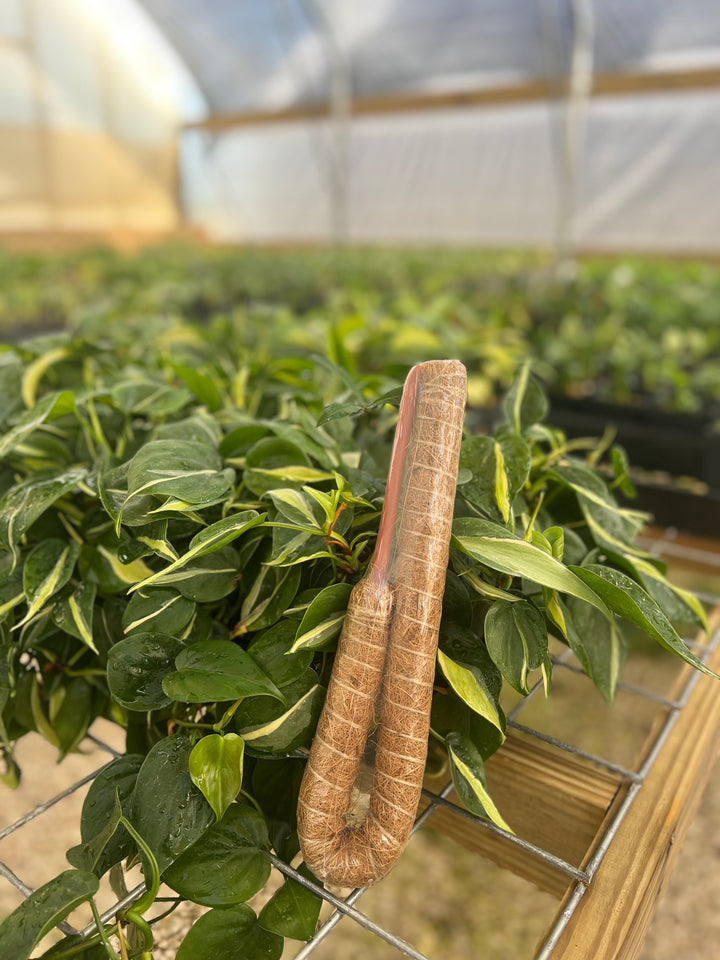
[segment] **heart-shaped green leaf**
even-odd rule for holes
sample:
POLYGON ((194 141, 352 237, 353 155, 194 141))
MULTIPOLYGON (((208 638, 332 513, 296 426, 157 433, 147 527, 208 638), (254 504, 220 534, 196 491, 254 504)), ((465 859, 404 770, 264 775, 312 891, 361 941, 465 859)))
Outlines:
MULTIPOLYGON (((264 928, 281 936, 299 940, 309 940, 315 933, 322 900, 317 894, 290 877, 286 877, 284 883, 273 895, 258 915, 258 923, 264 928)), ((304 877, 317 883, 316 879, 304 864, 299 865, 298 871, 304 877)))
POLYGON ((225 546, 212 553, 202 556, 195 556, 182 563, 176 562, 158 574, 144 577, 141 582, 135 583, 132 589, 139 589, 152 583, 157 586, 171 587, 190 600, 201 603, 207 603, 221 599, 233 591, 239 568, 238 553, 231 547, 225 546))
MULTIPOLYGON (((264 521, 266 515, 253 510, 247 510, 225 518, 207 527, 193 537, 186 552, 163 570, 156 573, 134 586, 133 590, 143 589, 153 583, 171 583, 186 584, 185 591, 189 596, 188 590, 194 590, 197 596, 197 588, 186 586, 193 581, 193 571, 207 569, 202 565, 192 564, 191 576, 172 577, 176 571, 186 568, 191 562, 221 549, 250 529, 259 525, 264 521)), ((229 558, 233 555, 225 552, 224 556, 229 558)), ((207 599, 218 599, 221 597, 207 597, 207 599)), ((207 594, 207 586, 203 590, 207 594)))
POLYGON ((93 581, 80 583, 67 599, 58 602, 54 605, 52 615, 54 624, 66 633, 79 639, 96 654, 99 652, 93 637, 93 615, 97 593, 97 586, 93 581))
POLYGON ((521 369, 516 380, 504 399, 503 406, 507 420, 517 435, 524 433, 527 428, 541 420, 546 416, 548 409, 548 401, 542 389, 530 372, 530 365, 527 361, 521 369))
POLYGON ((0 544, 14 551, 20 539, 34 522, 57 500, 75 488, 86 477, 86 470, 77 468, 58 473, 49 471, 35 475, 30 479, 12 487, 0 500, 0 544))
POLYGON ((454 732, 447 737, 448 754, 454 786, 463 804, 472 812, 489 819, 498 826, 512 833, 512 828, 507 824, 490 797, 487 788, 482 757, 474 744, 467 737, 454 732))
POLYGON ((283 938, 263 929, 258 923, 255 912, 243 902, 231 907, 211 910, 197 920, 184 939, 177 953, 176 960, 236 960, 239 956, 246 960, 279 960, 283 950, 283 938))
POLYGON ((108 657, 107 676, 109 689, 115 699, 128 709, 146 711, 160 708, 169 704, 172 698, 163 691, 163 679, 174 671, 176 658, 183 648, 182 642, 173 637, 158 634, 136 633, 111 647, 108 657))
POLYGON ((283 688, 283 693, 291 706, 287 709, 268 697, 255 697, 245 700, 235 715, 236 727, 241 734, 249 749, 263 753, 287 753, 309 743, 316 726, 325 696, 325 688, 319 684, 317 674, 312 670, 308 670, 298 680, 283 688))
POLYGON ((443 673, 457 695, 474 711, 479 715, 490 721, 503 734, 506 726, 499 708, 496 694, 478 666, 471 664, 464 664, 453 660, 442 651, 438 650, 437 659, 443 673))
POLYGON ((309 606, 297 630, 292 652, 303 650, 328 649, 333 646, 342 629, 349 598, 352 588, 351 584, 339 583, 326 587, 318 593, 309 606))
POLYGON ((21 415, 13 428, 6 432, 0 441, 0 458, 4 457, 19 443, 27 437, 42 424, 55 419, 73 411, 75 407, 75 399, 72 392, 67 390, 46 395, 30 409, 21 415))
POLYGON ((290 606, 297 592, 302 572, 294 567, 286 568, 273 567, 267 564, 262 564, 256 577, 251 583, 247 584, 245 597, 241 609, 241 632, 261 630, 274 624, 290 606))
POLYGON ((272 867, 266 848, 268 837, 265 821, 255 808, 245 803, 232 803, 223 818, 211 827, 164 872, 163 879, 183 897, 206 906, 225 906, 246 901, 265 886, 272 867))
MULTIPOLYGON (((116 799, 128 810, 138 774, 144 758, 136 754, 127 754, 114 760, 93 780, 83 803, 80 825, 82 844, 67 851, 67 858, 72 865, 79 868, 88 866, 86 848, 104 829, 115 813, 116 799)), ((101 857, 96 857, 92 853, 93 871, 100 877, 114 865, 134 852, 134 844, 123 827, 119 827, 103 847, 101 857)))
POLYGON ((611 614, 603 600, 576 573, 576 568, 569 568, 549 554, 532 544, 516 537, 505 528, 491 522, 473 518, 462 518, 455 521, 453 528, 453 545, 468 555, 497 571, 515 576, 519 576, 531 581, 585 600, 593 605, 609 618, 611 614))
POLYGON ((567 631, 568 643, 583 669, 593 681, 608 702, 612 702, 626 652, 626 648, 616 623, 605 618, 594 608, 585 602, 569 597, 566 602, 560 601, 567 631))
POLYGON ((548 636, 544 618, 533 604, 527 601, 512 603, 499 599, 490 608, 485 619, 485 638, 488 652, 509 683, 522 694, 528 694, 528 673, 542 666, 549 677, 552 669, 548 651, 548 636))
POLYGON ((215 819, 212 808, 192 781, 189 771, 189 759, 192 749, 192 742, 182 735, 162 739, 150 749, 139 770, 131 802, 131 822, 153 852, 161 872, 205 833, 215 819))
POLYGON ((713 677, 719 676, 709 668, 689 649, 653 598, 631 578, 617 570, 597 564, 590 564, 585 567, 572 567, 575 574, 586 583, 620 616, 639 627, 664 647, 671 651, 696 668, 713 677))
POLYGON ((122 617, 122 626, 127 634, 152 632, 175 636, 188 624, 196 610, 196 604, 173 589, 151 587, 140 590, 131 597, 122 617))
POLYGON ((243 773, 244 745, 243 739, 232 732, 224 735, 214 734, 203 737, 193 748, 189 762, 189 769, 192 780, 201 791, 212 807, 218 820, 222 819, 225 812, 241 789, 243 773))
POLYGON ((186 702, 213 702, 237 699, 258 694, 265 694, 284 702, 284 697, 272 681, 245 650, 229 640, 203 640, 194 643, 180 651, 175 660, 176 671, 165 676, 162 680, 162 689, 170 699, 186 702))
POLYGON ((247 652, 279 688, 286 686, 299 678, 311 664, 313 657, 312 651, 306 650, 294 652, 290 651, 297 633, 297 622, 293 620, 281 620, 258 636, 248 647, 247 652))
POLYGON ((28 621, 46 604, 49 599, 63 588, 72 575, 80 550, 79 544, 75 541, 52 538, 40 542, 30 553, 25 562, 23 577, 24 588, 28 603, 28 609, 24 619, 19 622, 18 626, 28 621))

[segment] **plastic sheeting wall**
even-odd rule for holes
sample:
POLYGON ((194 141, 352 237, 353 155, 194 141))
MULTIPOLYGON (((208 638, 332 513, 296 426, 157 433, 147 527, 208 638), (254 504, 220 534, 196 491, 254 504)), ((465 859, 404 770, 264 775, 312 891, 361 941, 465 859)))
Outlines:
MULTIPOLYGON (((555 106, 537 103, 502 107, 405 114, 355 120, 351 130, 348 216, 351 241, 449 242, 508 245, 552 245, 556 239, 557 187, 553 132, 555 106)), ((595 99, 591 104, 572 237, 580 247, 697 252, 720 250, 720 95, 713 92, 595 99)), ((220 237, 266 242, 327 240, 331 230, 330 201, 318 138, 327 137, 326 123, 292 124, 242 129, 201 145, 188 165, 194 167, 192 180, 206 185, 205 195, 189 195, 190 211, 220 237), (207 183, 214 183, 214 196, 207 195, 207 183)))
MULTIPOLYGON (((323 17, 333 30, 354 97, 482 89, 567 76, 571 60, 574 16, 583 8, 591 15, 593 71, 597 74, 720 67, 720 4, 715 0, 366 0, 268 0, 264 3, 218 0, 142 0, 194 71, 213 115, 275 110, 327 102, 330 96, 329 57, 317 21, 323 17)), ((349 132, 346 218, 351 241, 553 244, 559 237, 568 169, 560 161, 565 115, 558 102, 539 102, 353 118, 349 132)), ((720 90, 594 98, 586 115, 568 239, 583 247, 711 251, 720 249, 720 204, 712 201, 720 187, 720 90)), ((186 133, 183 145, 187 208, 191 216, 222 238, 256 241, 325 241, 332 235, 332 131, 328 122, 307 121, 243 127, 217 134, 186 133)))

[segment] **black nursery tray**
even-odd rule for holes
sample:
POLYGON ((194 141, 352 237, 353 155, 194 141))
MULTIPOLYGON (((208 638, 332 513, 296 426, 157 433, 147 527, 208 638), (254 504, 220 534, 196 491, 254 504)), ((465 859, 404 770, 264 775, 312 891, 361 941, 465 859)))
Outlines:
MULTIPOLYGON (((616 430, 615 442, 626 450, 633 470, 633 479, 638 496, 627 504, 652 514, 657 524, 697 535, 720 538, 720 428, 720 415, 715 417, 678 413, 649 408, 624 406, 588 399, 576 399, 561 395, 551 395, 548 422, 565 432, 569 438, 602 436, 608 425, 616 430), (693 482, 678 482, 678 478, 691 478, 693 482), (660 472, 660 477, 647 477, 652 472, 660 472)), ((467 420, 470 428, 482 433, 492 430, 502 413, 499 408, 468 411, 467 420)))
POLYGON ((637 491, 637 498, 627 504, 652 514, 655 523, 659 526, 674 528, 680 531, 716 539, 720 538, 720 489, 711 489, 703 495, 673 485, 653 484, 634 481, 637 491))
POLYGON ((551 421, 571 438, 583 436, 600 436, 608 425, 617 429, 615 442, 626 449, 631 466, 643 471, 660 471, 671 478, 669 483, 634 479, 639 494, 633 505, 652 514, 656 523, 699 535, 720 537, 720 433, 716 425, 718 421, 710 416, 677 413, 650 408, 622 406, 604 402, 555 395, 551 399, 551 421), (700 484, 679 485, 674 477, 696 479, 700 484))
POLYGON ((720 432, 716 424, 720 416, 700 415, 663 411, 656 408, 624 406, 586 399, 573 399, 561 394, 550 397, 552 423, 563 430, 569 437, 600 436, 609 424, 617 430, 616 442, 626 449, 631 464, 646 470, 661 470, 675 477, 691 477, 702 481, 720 493, 720 432))

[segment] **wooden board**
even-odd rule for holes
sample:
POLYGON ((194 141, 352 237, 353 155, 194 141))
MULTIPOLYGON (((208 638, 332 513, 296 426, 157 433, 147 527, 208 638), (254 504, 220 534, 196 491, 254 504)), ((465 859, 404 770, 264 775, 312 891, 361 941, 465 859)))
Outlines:
MULTIPOLYGON (((720 745, 720 680, 698 674, 696 683, 599 866, 551 955, 554 960, 636 960, 687 830, 695 814, 720 745)), ((488 786, 495 802, 518 835, 582 869, 588 865, 627 794, 631 783, 589 761, 513 731, 502 749, 487 761, 488 786)), ((432 814, 429 825, 561 899, 556 918, 562 915, 577 882, 553 865, 443 807, 432 814)), ((667 558, 679 570, 718 575, 718 543, 694 537, 679 537, 670 542, 667 558), (673 541, 684 549, 681 557, 671 556, 673 541)), ((651 728, 632 768, 638 771, 654 746, 668 716, 667 708, 659 704, 651 728)), ((668 698, 677 700, 694 674, 693 668, 681 664, 668 698)), ((648 542, 665 539, 661 531, 650 529, 643 535, 648 542)), ((720 673, 720 646, 710 659, 710 668, 720 673)), ((711 631, 720 628, 720 606, 710 616, 711 631)), ((426 784, 438 791, 444 784, 437 779, 426 784)))
POLYGON ((42 230, 28 231, 10 230, 6 231, 0 230, 0 249, 15 253, 49 253, 101 245, 126 253, 135 253, 146 247, 173 242, 203 242, 205 238, 199 229, 184 227, 166 231, 147 231, 127 229, 112 229, 92 231, 74 230, 42 230))
MULTIPOLYGON (((549 82, 543 78, 519 84, 435 93, 416 93, 358 97, 351 103, 351 115, 362 116, 499 105, 508 103, 531 102, 566 95, 566 78, 549 82)), ((720 68, 704 68, 691 71, 646 71, 598 74, 593 77, 592 94, 598 96, 640 94, 712 88, 720 87, 720 68)), ((219 132, 240 127, 280 123, 326 119, 332 115, 328 102, 290 107, 282 110, 238 112, 211 115, 205 119, 186 123, 182 129, 219 132)))
MULTIPOLYGON (((720 745, 720 681, 707 676, 701 676, 650 771, 621 826, 552 954, 553 960, 632 960, 639 954, 657 905, 669 878, 684 837, 697 809, 720 745)), ((710 667, 720 671, 720 646, 711 658, 710 667)), ((711 622, 715 629, 720 625, 720 608, 716 608, 711 622)))
MULTIPOLYGON (((501 750, 487 761, 486 770, 489 789, 494 801, 517 835, 577 867, 581 864, 621 787, 621 777, 590 762, 533 738, 512 732, 501 750)), ((568 874, 530 852, 445 808, 440 808, 430 817, 429 826, 530 881, 540 888, 560 898, 573 880, 568 874)), ((428 780, 425 785, 436 792, 445 782, 428 780)), ((447 799, 460 804, 454 791, 447 799)))

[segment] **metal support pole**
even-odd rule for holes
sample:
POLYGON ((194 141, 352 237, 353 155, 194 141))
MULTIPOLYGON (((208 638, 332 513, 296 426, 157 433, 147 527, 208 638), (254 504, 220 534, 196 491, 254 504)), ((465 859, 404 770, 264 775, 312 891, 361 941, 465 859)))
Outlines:
POLYGON ((555 0, 539 0, 539 21, 545 55, 548 93, 551 103, 557 194, 555 221, 555 239, 556 267, 561 274, 571 274, 573 270, 574 227, 580 166, 582 161, 587 123, 587 116, 593 81, 593 44, 594 26, 591 0, 566 0, 572 31, 570 53, 566 70, 560 26, 560 17, 555 0), (562 84, 563 73, 568 81, 562 84))
POLYGON ((329 192, 332 240, 338 245, 344 245, 349 237, 349 140, 352 99, 351 80, 348 64, 321 0, 303 0, 307 7, 318 29, 325 52, 328 72, 330 103, 329 178, 329 192))
POLYGON ((563 176, 559 185, 557 231, 557 253, 558 267, 562 270, 571 265, 574 247, 574 224, 580 168, 582 163, 593 77, 593 14, 591 0, 570 0, 573 27, 571 56, 568 79, 568 90, 565 109, 563 156, 563 176))

